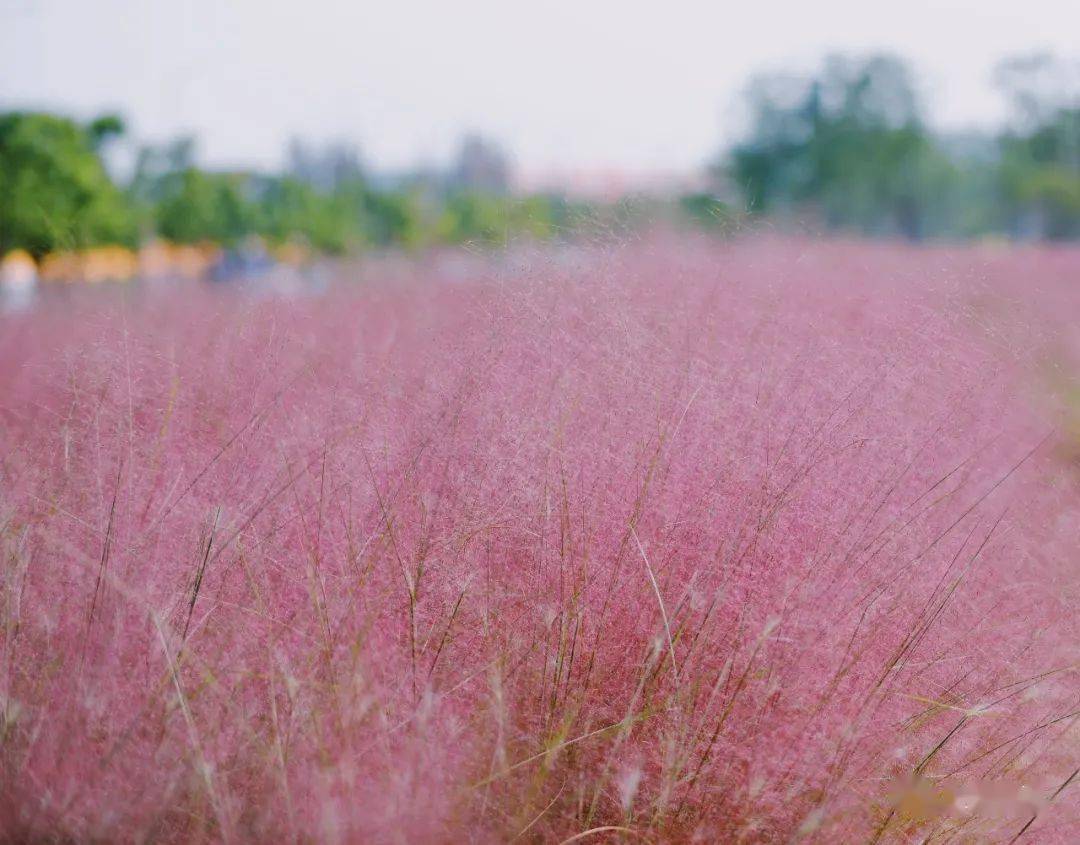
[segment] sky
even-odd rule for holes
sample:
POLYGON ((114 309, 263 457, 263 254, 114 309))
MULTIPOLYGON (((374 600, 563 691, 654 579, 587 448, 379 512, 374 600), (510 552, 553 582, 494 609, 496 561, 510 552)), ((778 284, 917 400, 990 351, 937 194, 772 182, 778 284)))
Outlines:
POLYGON ((0 107, 47 107, 87 118, 105 110, 120 111, 138 138, 158 142, 186 132, 198 136, 199 161, 212 166, 277 167, 290 138, 355 141, 368 165, 389 170, 445 162, 464 132, 480 131, 505 146, 522 174, 612 171, 635 173, 682 172, 699 168, 739 131, 738 95, 752 72, 811 67, 825 52, 895 51, 914 62, 933 123, 955 130, 1001 121, 1004 108, 992 85, 991 69, 1002 56, 1044 50, 1080 58, 1080 0, 833 0, 708 2, 609 0, 302 0, 0 0, 0 107))

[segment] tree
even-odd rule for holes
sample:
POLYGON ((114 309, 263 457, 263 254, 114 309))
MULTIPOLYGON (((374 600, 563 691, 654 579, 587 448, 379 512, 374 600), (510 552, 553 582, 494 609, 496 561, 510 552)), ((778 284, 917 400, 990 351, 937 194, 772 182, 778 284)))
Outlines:
POLYGON ((48 114, 28 112, 12 112, 0 115, 0 255, 14 248, 23 248, 36 258, 55 250, 87 247, 98 244, 134 245, 137 232, 134 213, 124 194, 111 181, 97 150, 103 140, 123 127, 113 118, 84 127, 71 120, 48 114))
POLYGON ((361 211, 365 231, 369 242, 380 246, 397 245, 409 248, 420 245, 425 239, 422 208, 416 193, 409 191, 375 191, 355 185, 351 191, 339 192, 342 197, 352 197, 347 200, 354 208, 358 207, 361 211))
POLYGON ((751 115, 749 136, 732 150, 726 167, 751 213, 783 210, 816 212, 829 228, 854 228, 867 233, 897 232, 912 238, 921 237, 952 176, 948 160, 937 148, 922 122, 918 100, 908 67, 892 56, 873 56, 863 59, 830 56, 817 74, 807 79, 786 75, 759 76, 752 81, 746 96, 751 115))
POLYGON ((259 218, 257 226, 258 232, 273 243, 282 243, 298 238, 320 252, 338 254, 358 245, 364 239, 356 212, 344 206, 335 196, 319 193, 309 185, 290 177, 269 179, 262 193, 258 209, 259 218))
POLYGON ((119 137, 125 134, 126 126, 122 118, 115 114, 104 114, 90 122, 87 128, 91 143, 95 150, 99 151, 110 139, 119 137))
POLYGON ((1009 59, 998 66, 995 78, 1010 103, 1012 112, 1010 124, 1000 139, 1002 164, 1000 170, 1001 200, 1009 211, 1012 234, 1062 238, 1080 236, 1080 64, 1068 64, 1047 54, 1035 54, 1009 59))
POLYGON ((246 178, 243 174, 227 173, 212 173, 190 167, 179 173, 170 175, 162 198, 155 211, 158 232, 166 238, 181 243, 212 241, 228 246, 233 246, 246 235, 254 232, 256 217, 255 208, 245 195, 246 178))

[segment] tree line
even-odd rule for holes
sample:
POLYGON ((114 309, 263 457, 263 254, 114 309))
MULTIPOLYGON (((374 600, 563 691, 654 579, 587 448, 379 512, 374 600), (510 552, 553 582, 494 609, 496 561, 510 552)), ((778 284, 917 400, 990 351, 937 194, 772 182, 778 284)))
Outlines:
POLYGON ((107 244, 133 247, 156 237, 180 244, 235 246, 255 235, 270 245, 297 244, 319 253, 339 254, 380 247, 416 248, 434 244, 503 243, 516 236, 543 239, 583 230, 616 230, 663 217, 723 231, 744 228, 755 220, 879 236, 967 238, 996 233, 1016 238, 1080 238, 1080 67, 1043 55, 1003 61, 995 77, 1010 106, 1010 122, 999 131, 947 135, 930 129, 911 68, 899 57, 876 55, 866 57, 831 56, 812 75, 772 74, 754 76, 743 95, 748 119, 744 136, 714 161, 708 190, 677 197, 636 199, 607 206, 574 202, 557 195, 518 196, 510 190, 508 161, 498 148, 479 137, 465 138, 455 162, 443 171, 419 172, 393 179, 366 170, 348 144, 314 148, 294 142, 281 173, 209 170, 196 165, 192 139, 139 148, 127 178, 115 179, 105 161, 126 133, 122 119, 110 114, 85 123, 52 113, 19 111, 0 114, 0 256, 19 248, 35 257, 107 244))
POLYGON ((756 76, 744 92, 749 126, 742 140, 721 156, 712 170, 717 181, 749 214, 814 222, 826 229, 912 238, 978 236, 997 233, 1016 238, 1080 238, 1080 66, 1044 54, 1007 59, 996 68, 995 81, 1009 105, 1010 120, 998 133, 980 131, 949 135, 930 130, 910 66, 895 56, 875 55, 867 57, 831 56, 810 75, 770 74, 756 76))
POLYGON ((466 138, 456 164, 444 172, 414 174, 385 185, 365 171, 352 148, 338 144, 315 150, 294 142, 282 173, 207 170, 196 165, 193 140, 184 138, 159 147, 143 146, 138 150, 130 178, 119 183, 106 165, 109 147, 126 133, 122 119, 111 114, 86 123, 42 111, 0 113, 0 255, 21 248, 37 260, 48 254, 105 245, 135 246, 157 237, 179 244, 211 244, 231 248, 256 235, 271 246, 294 243, 319 253, 340 254, 375 247, 411 248, 440 243, 499 242, 518 236, 549 238, 573 226, 574 219, 588 210, 555 195, 516 196, 508 190, 508 168, 501 151, 481 138, 466 138))

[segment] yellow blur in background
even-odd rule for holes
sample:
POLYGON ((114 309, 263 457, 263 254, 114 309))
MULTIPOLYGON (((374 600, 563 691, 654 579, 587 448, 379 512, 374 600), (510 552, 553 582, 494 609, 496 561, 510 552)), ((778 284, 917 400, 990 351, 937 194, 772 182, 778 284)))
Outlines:
POLYGON ((0 284, 8 290, 33 288, 36 282, 67 284, 97 284, 107 282, 127 282, 137 277, 144 279, 201 279, 207 275, 220 253, 220 248, 211 244, 185 245, 155 240, 134 251, 122 246, 106 246, 74 251, 55 252, 45 255, 39 264, 24 250, 14 250, 0 259, 0 284))

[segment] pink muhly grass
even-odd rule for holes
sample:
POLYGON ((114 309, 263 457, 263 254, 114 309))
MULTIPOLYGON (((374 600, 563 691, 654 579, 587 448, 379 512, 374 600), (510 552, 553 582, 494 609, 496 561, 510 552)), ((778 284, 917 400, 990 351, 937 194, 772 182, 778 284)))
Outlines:
POLYGON ((391 282, 340 283, 318 299, 283 301, 202 289, 81 298, 6 317, 0 327, 0 540, 3 564, 0 681, 0 826, 9 841, 563 841, 567 840, 901 842, 1075 840, 1080 823, 1078 490, 1068 420, 1077 296, 1067 284, 1080 268, 1077 252, 934 250, 759 240, 723 246, 659 239, 611 254, 597 250, 449 279, 436 268, 391 282), (1027 799, 958 806, 994 786, 1027 799), (1023 300, 1028 279, 1043 289, 1023 300))

